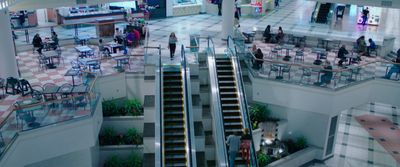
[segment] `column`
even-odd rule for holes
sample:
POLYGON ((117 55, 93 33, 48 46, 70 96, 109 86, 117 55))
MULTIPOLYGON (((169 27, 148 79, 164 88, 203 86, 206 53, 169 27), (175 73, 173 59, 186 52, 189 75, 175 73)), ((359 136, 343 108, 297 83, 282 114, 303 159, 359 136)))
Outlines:
POLYGON ((234 18, 234 8, 235 8, 234 4, 234 0, 223 0, 222 3, 222 39, 227 39, 228 36, 233 34, 234 18))
POLYGON ((0 76, 1 78, 14 77, 18 77, 18 71, 16 61, 14 46, 12 35, 10 20, 8 9, 3 9, 1 10, 0 11, 0 38, 1 36, 0 43, 0 76))

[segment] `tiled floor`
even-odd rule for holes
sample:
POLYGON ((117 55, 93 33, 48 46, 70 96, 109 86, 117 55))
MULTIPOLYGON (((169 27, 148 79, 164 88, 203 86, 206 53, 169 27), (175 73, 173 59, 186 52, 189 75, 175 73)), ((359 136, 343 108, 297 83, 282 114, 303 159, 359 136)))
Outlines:
POLYGON ((367 115, 374 117, 382 117, 388 120, 388 122, 392 122, 397 126, 400 120, 398 114, 400 108, 380 103, 371 103, 347 110, 341 113, 339 121, 338 132, 336 138, 334 157, 330 158, 323 164, 316 164, 314 166, 347 167, 361 166, 366 167, 395 167, 399 165, 393 157, 377 140, 372 137, 364 127, 360 125, 356 118, 367 115))

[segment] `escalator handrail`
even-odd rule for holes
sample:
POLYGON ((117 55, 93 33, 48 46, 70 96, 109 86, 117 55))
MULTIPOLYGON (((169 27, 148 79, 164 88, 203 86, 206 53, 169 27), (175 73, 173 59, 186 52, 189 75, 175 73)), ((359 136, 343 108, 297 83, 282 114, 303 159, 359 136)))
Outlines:
MULTIPOLYGON (((215 79, 217 78, 216 63, 214 62, 213 64, 214 70, 211 68, 209 68, 210 72, 210 79, 211 95, 215 100, 211 100, 216 104, 213 105, 214 109, 213 114, 215 114, 214 123, 215 130, 216 138, 216 152, 218 159, 219 164, 216 164, 217 166, 222 167, 227 167, 228 165, 228 159, 225 141, 224 125, 223 122, 224 122, 222 114, 222 110, 220 102, 219 87, 217 83, 218 81, 215 79), (225 149, 219 149, 219 147, 223 147, 225 149)), ((214 43, 211 37, 208 37, 208 46, 207 53, 212 59, 216 60, 215 47, 214 43)), ((211 66, 209 63, 209 67, 211 66)))
POLYGON ((183 70, 183 74, 182 78, 184 82, 183 87, 184 85, 183 91, 184 89, 184 104, 185 104, 184 108, 186 123, 186 131, 187 137, 186 135, 187 148, 187 152, 189 164, 190 167, 195 167, 197 166, 196 159, 196 150, 194 145, 192 144, 196 143, 194 141, 195 137, 194 136, 194 127, 192 111, 192 105, 191 100, 192 100, 191 96, 190 83, 189 84, 190 79, 190 75, 189 68, 187 65, 187 60, 185 54, 185 48, 183 44, 181 47, 181 70, 183 70))
MULTIPOLYGON (((237 79, 238 85, 238 89, 239 93, 238 93, 240 100, 240 105, 242 110, 241 110, 243 118, 243 123, 249 130, 250 135, 252 136, 252 131, 251 120, 250 120, 248 104, 244 88, 242 73, 240 65, 240 60, 237 54, 237 50, 235 45, 233 50, 231 49, 229 45, 229 41, 232 40, 233 42, 233 38, 230 36, 228 36, 228 43, 227 41, 228 47, 228 52, 230 52, 232 56, 232 60, 234 68, 236 68, 235 73, 237 79)), ((258 167, 258 165, 257 158, 253 139, 252 141, 251 139, 251 149, 250 153, 252 158, 250 158, 251 164, 252 167, 258 167)))
MULTIPOLYGON (((164 156, 163 149, 164 145, 163 138, 163 86, 163 74, 161 57, 161 53, 159 53, 158 68, 155 69, 158 69, 158 79, 158 81, 156 77, 156 90, 159 89, 158 92, 158 98, 156 98, 156 102, 157 106, 156 111, 160 111, 159 114, 154 114, 156 115, 155 130, 156 128, 155 143, 155 149, 156 147, 155 154, 155 166, 159 167, 163 167, 164 163, 164 156), (157 146, 157 141, 161 142, 157 146), (156 132, 159 131, 159 133, 156 132)), ((161 48, 161 45, 159 45, 159 48, 161 48)))
POLYGON ((317 1, 316 0, 316 4, 312 13, 311 18, 311 23, 315 23, 318 15, 319 10, 321 3, 317 1))

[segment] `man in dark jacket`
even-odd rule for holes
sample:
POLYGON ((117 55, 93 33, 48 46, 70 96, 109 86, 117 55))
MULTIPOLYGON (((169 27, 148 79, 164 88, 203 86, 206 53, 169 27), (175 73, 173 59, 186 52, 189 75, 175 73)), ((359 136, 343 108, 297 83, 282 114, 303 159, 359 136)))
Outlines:
POLYGON ((221 16, 222 15, 221 10, 222 12, 222 1, 224 0, 216 0, 216 2, 218 6, 218 15, 221 16))
POLYGON ((40 55, 42 53, 43 45, 42 40, 39 34, 36 34, 33 39, 32 43, 35 48, 39 48, 37 50, 40 55))
POLYGON ((346 49, 345 45, 342 45, 338 52, 338 58, 340 59, 338 63, 339 66, 342 66, 344 61, 346 61, 346 59, 345 55, 349 54, 349 53, 346 49))

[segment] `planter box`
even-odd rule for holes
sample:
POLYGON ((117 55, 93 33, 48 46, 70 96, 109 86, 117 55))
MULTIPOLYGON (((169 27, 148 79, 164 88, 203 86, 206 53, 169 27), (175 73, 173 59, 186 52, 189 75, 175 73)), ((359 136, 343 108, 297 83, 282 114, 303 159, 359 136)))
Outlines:
POLYGON ((129 128, 134 128, 141 134, 143 133, 144 117, 145 116, 114 116, 110 117, 104 117, 103 119, 103 123, 102 128, 112 127, 118 133, 126 133, 129 128))
POLYGON ((269 167, 281 167, 296 166, 300 166, 313 160, 314 160, 316 155, 318 151, 318 149, 314 147, 308 147, 304 149, 303 149, 285 157, 271 163, 272 164, 266 165, 269 167))
POLYGON ((259 151, 260 150, 260 146, 263 132, 262 129, 258 128, 259 129, 256 129, 252 131, 254 146, 256 151, 259 151))
POLYGON ((99 162, 100 166, 103 166, 106 160, 107 160, 114 155, 116 155, 120 157, 121 159, 125 159, 133 152, 135 153, 142 158, 143 158, 143 145, 137 145, 139 146, 133 145, 110 145, 106 146, 100 146, 99 149, 100 153, 99 162))

